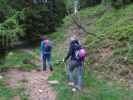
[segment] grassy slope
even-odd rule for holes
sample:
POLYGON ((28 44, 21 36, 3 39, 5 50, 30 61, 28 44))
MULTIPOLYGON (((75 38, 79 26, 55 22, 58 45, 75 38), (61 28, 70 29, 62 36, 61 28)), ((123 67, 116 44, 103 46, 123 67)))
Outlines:
MULTIPOLYGON (((35 67, 29 64, 24 64, 23 61, 28 59, 32 59, 33 57, 33 56, 25 52, 17 50, 18 51, 14 50, 16 51, 9 52, 6 57, 5 60, 5 64, 1 64, 0 67, 0 71, 7 71, 7 70, 15 68, 29 71, 30 70, 34 68, 35 67)), ((7 80, 4 76, 3 79, 0 79, 0 100, 14 100, 15 95, 16 96, 18 96, 22 99, 20 100, 28 100, 28 96, 25 94, 25 90, 22 85, 21 87, 20 87, 16 89, 12 89, 9 87, 8 86, 6 83, 7 80)))
POLYGON ((94 69, 99 72, 104 73, 106 73, 104 75, 108 77, 105 77, 111 79, 112 77, 115 81, 115 78, 119 79, 124 78, 127 82, 128 80, 131 72, 132 74, 133 70, 131 66, 133 65, 133 44, 132 46, 133 38, 133 17, 132 19, 133 14, 132 9, 133 9, 133 5, 130 5, 125 8, 124 8, 117 10, 114 9, 111 11, 104 12, 102 15, 95 17, 95 12, 96 13, 102 11, 102 9, 105 9, 101 6, 99 6, 93 9, 93 7, 90 11, 86 9, 85 11, 81 11, 81 18, 82 16, 86 18, 86 17, 90 16, 94 16, 95 18, 95 21, 89 26, 88 27, 89 30, 87 31, 90 31, 96 34, 96 36, 94 36, 88 35, 88 38, 86 40, 86 44, 88 48, 89 54, 90 52, 90 57, 91 63, 94 69), (88 13, 92 13, 92 15, 90 14, 88 13))
POLYGON ((34 68, 36 66, 33 66, 29 64, 24 63, 25 60, 30 60, 34 58, 34 56, 28 53, 21 50, 14 50, 16 51, 12 51, 7 54, 3 65, 2 63, 0 66, 0 71, 5 71, 12 68, 16 68, 26 70, 30 70, 34 68))
MULTIPOLYGON (((118 63, 121 62, 121 56, 122 58, 126 56, 128 61, 128 65, 132 64, 132 55, 131 57, 132 51, 131 45, 132 27, 132 13, 133 5, 129 5, 126 9, 114 10, 110 11, 112 12, 107 12, 99 14, 99 13, 104 11, 104 7, 100 6, 95 7, 86 9, 80 12, 80 17, 82 18, 82 22, 88 31, 89 31, 96 34, 96 37, 88 34, 87 38, 86 39, 86 46, 88 47, 89 55, 90 53, 88 60, 87 58, 87 63, 90 63, 89 68, 92 64, 94 69, 99 72, 111 72, 109 71, 108 71, 110 63, 115 64, 116 67, 116 63, 111 61, 115 61, 118 60, 117 64, 118 63), (104 62, 98 62, 97 61, 98 65, 94 64, 97 62, 95 62, 98 58, 100 54, 97 48, 107 48, 109 47, 113 48, 111 57, 106 58, 107 60, 103 59, 104 62)), ((96 79, 96 77, 94 73, 90 73, 90 71, 87 64, 85 67, 84 78, 85 88, 83 92, 80 92, 72 93, 70 88, 67 86, 66 73, 65 67, 64 63, 59 65, 54 65, 55 70, 53 74, 49 79, 56 79, 60 81, 60 85, 54 86, 56 91, 57 91, 57 100, 127 100, 132 100, 133 98, 133 92, 129 90, 125 87, 119 86, 121 84, 110 83, 107 81, 102 79, 100 80, 96 79)), ((19 65, 23 65, 24 69, 28 67, 28 69, 31 69, 30 65, 24 65, 23 62, 24 59, 29 59, 34 58, 26 53, 19 52, 21 51, 17 52, 12 52, 14 53, 7 56, 6 63, 5 67, 0 66, 3 68, 7 67, 23 67, 19 65), (18 65, 20 66, 15 66, 18 65)), ((58 44, 54 47, 53 54, 53 62, 55 63, 57 59, 59 60, 63 58, 65 49, 64 48, 64 38, 62 33, 56 33, 49 37, 56 39, 55 40, 54 44, 58 44)), ((7 93, 2 93, 0 94, 1 98, 5 98, 2 100, 7 100, 16 94, 10 91, 14 91, 9 89, 4 85, 0 85, 0 89, 1 91, 4 87, 7 89, 7 93)), ((68 29, 68 25, 72 25, 69 17, 64 18, 65 23, 62 29, 68 29)), ((39 54, 39 50, 35 50, 35 54, 39 54)))
POLYGON ((10 100, 8 99, 13 98, 14 94, 9 88, 7 88, 2 80, 0 80, 0 100, 10 100))
MULTIPOLYGON (((25 60, 29 60, 34 58, 34 56, 28 53, 21 50, 16 50, 9 52, 6 57, 5 59, 5 63, 0 65, 0 71, 6 71, 10 69, 19 69, 29 71, 33 69, 34 68, 36 67, 34 66, 29 64, 25 64, 24 62, 25 60)), ((25 92, 25 88, 22 86, 16 89, 10 89, 12 88, 8 87, 7 82, 8 79, 3 76, 3 79, 0 79, 0 100, 14 100, 15 95, 16 96, 18 96, 22 99, 20 100, 28 100, 28 97, 26 93, 25 92)))
MULTIPOLYGON (((127 66, 132 65, 131 56, 130 57, 132 48, 131 47, 131 38, 133 30, 132 24, 133 22, 132 18, 133 12, 132 13, 133 5, 130 5, 124 9, 108 11, 103 13, 104 9, 102 6, 99 6, 83 10, 80 12, 80 16, 82 20, 83 25, 86 27, 87 31, 97 34, 95 36, 88 34, 85 45, 87 46, 89 54, 90 54, 88 60, 87 58, 87 63, 90 63, 89 67, 92 66, 94 70, 98 72, 105 73, 106 76, 110 76, 110 72, 111 72, 116 71, 113 69, 113 70, 109 67, 116 67, 117 64, 122 64, 119 66, 124 66, 125 64, 126 63, 122 63, 124 58, 126 57, 127 66), (111 56, 105 56, 102 60, 104 61, 100 62, 101 61, 97 62, 98 58, 96 57, 101 57, 101 52, 98 51, 98 47, 100 50, 111 48, 111 50, 109 49, 109 53, 111 52, 111 56)), ((49 79, 56 79, 60 81, 60 85, 54 86, 56 90, 58 95, 57 100, 127 100, 132 100, 133 98, 132 91, 126 88, 125 84, 123 88, 122 84, 107 81, 103 79, 98 80, 95 75, 95 74, 90 72, 88 67, 86 64, 85 68, 84 77, 85 89, 81 92, 72 93, 70 88, 67 85, 66 75, 65 66, 64 64, 54 66, 55 70, 53 74, 49 79)), ((72 25, 70 17, 67 17, 64 19, 65 23, 63 26, 64 29, 68 29, 67 27, 71 25, 72 25)), ((55 51, 54 55, 55 55, 59 52, 60 46, 60 44, 55 51)), ((58 57, 54 56, 54 59, 59 59, 58 57)), ((114 75, 119 75, 113 73, 114 75)))
POLYGON ((19 96, 21 100, 28 100, 28 97, 25 93, 25 89, 21 87, 17 89, 12 89, 8 87, 5 81, 5 79, 0 79, 0 100, 14 100, 15 98, 15 97, 19 96))

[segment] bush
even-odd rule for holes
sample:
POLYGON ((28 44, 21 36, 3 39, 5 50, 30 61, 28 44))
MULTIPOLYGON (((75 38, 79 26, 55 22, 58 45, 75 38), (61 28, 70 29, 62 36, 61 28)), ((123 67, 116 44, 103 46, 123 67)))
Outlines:
POLYGON ((0 43, 0 47, 3 48, 7 48, 14 45, 17 41, 18 43, 19 36, 22 36, 24 34, 23 31, 22 27, 19 25, 18 24, 16 20, 16 15, 13 16, 8 19, 3 22, 5 23, 0 24, 0 41, 1 39, 0 43))
POLYGON ((120 7, 124 6, 133 2, 132 0, 112 0, 112 6, 116 8, 120 8, 120 7))

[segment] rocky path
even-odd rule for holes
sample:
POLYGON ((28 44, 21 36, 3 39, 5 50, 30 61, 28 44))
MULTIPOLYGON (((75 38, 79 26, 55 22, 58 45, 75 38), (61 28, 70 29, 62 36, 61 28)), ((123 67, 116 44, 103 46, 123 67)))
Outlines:
MULTIPOLYGON (((56 92, 52 89, 48 83, 48 78, 51 73, 52 72, 46 71, 48 72, 42 72, 34 70, 30 72, 26 72, 18 70, 10 70, 10 71, 6 73, 6 77, 8 77, 8 81, 7 82, 10 87, 13 88, 21 87, 23 85, 26 89, 27 92, 28 90, 29 100, 55 100, 56 98, 56 92)), ((17 100, 19 100, 18 98, 17 100)))

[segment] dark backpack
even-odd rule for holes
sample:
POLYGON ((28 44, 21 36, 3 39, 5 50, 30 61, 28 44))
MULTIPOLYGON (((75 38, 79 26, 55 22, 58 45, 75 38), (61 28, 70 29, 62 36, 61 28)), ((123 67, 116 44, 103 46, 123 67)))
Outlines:
POLYGON ((77 61, 78 60, 80 59, 78 55, 81 47, 80 43, 78 41, 74 41, 73 44, 74 57, 77 61))
POLYGON ((74 52, 76 60, 80 61, 78 60, 82 61, 85 60, 86 54, 86 50, 83 48, 82 47, 80 44, 81 43, 75 43, 74 46, 74 52))

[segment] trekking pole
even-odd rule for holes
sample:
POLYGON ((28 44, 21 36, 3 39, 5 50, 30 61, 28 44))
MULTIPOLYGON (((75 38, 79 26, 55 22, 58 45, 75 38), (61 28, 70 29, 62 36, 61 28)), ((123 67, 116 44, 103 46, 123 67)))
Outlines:
POLYGON ((66 62, 64 62, 66 72, 67 74, 67 66, 66 62))
POLYGON ((64 61, 62 60, 56 60, 55 64, 57 64, 57 65, 62 63, 64 61))
POLYGON ((67 71, 67 64, 62 60, 58 60, 54 63, 55 65, 64 64, 66 73, 67 71))

